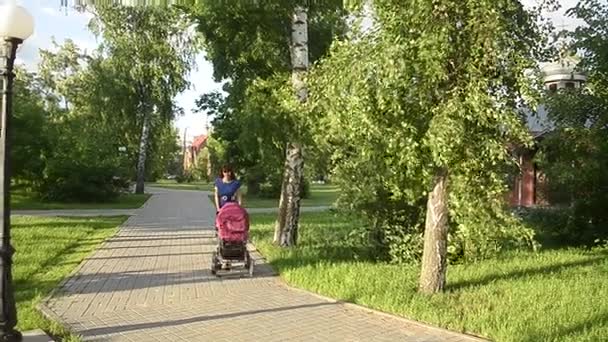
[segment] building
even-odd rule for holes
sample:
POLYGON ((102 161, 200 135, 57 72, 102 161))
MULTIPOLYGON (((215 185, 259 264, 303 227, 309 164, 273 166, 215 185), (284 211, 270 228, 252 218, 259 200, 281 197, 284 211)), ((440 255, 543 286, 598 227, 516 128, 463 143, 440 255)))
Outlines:
MULTIPOLYGON (((509 198, 510 205, 520 207, 527 207, 550 204, 548 199, 546 178, 534 160, 537 148, 528 149, 519 147, 514 151, 517 158, 520 170, 520 174, 514 180, 509 198)), ((582 88, 587 80, 585 74, 576 70, 578 59, 573 56, 568 56, 555 63, 550 63, 544 66, 541 70, 545 89, 549 91, 557 91, 558 89, 573 88, 582 88)), ((547 114, 546 108, 541 105, 535 113, 529 112, 526 113, 526 123, 530 132, 537 143, 541 141, 547 133, 551 132, 554 128, 547 114)))
POLYGON ((208 137, 207 135, 201 135, 194 137, 192 142, 189 146, 185 146, 184 153, 183 167, 184 171, 188 171, 197 166, 198 161, 198 157, 201 151, 205 148, 207 143, 208 137))

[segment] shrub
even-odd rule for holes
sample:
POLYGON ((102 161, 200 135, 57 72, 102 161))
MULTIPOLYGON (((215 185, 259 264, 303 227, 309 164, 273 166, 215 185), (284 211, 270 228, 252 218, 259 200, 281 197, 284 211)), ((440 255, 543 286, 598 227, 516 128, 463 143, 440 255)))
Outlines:
MULTIPOLYGON (((269 180, 260 184, 257 192, 257 196, 261 198, 265 198, 276 199, 280 198, 281 190, 282 185, 280 181, 275 179, 269 180)), ((310 184, 305 178, 301 184, 301 190, 300 194, 301 198, 306 198, 310 197, 310 184)))
POLYGON ((571 246, 590 246, 595 245, 598 240, 602 240, 608 238, 608 231, 605 225, 595 225, 593 220, 586 219, 589 214, 584 213, 587 209, 575 205, 570 207, 538 208, 523 209, 519 213, 526 223, 537 232, 538 240, 544 246, 552 247, 571 246))
POLYGON ((41 189, 42 198, 47 200, 62 201, 77 201, 86 202, 109 201, 115 199, 124 187, 123 182, 116 181, 115 177, 118 173, 118 169, 107 165, 99 165, 83 163, 78 160, 60 160, 54 159, 48 163, 46 171, 46 177, 41 189))

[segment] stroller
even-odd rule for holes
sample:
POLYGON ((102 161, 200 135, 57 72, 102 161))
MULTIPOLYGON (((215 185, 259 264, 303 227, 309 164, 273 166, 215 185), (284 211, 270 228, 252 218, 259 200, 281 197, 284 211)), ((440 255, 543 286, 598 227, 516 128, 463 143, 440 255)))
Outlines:
POLYGON ((213 252, 211 263, 211 273, 217 276, 217 272, 223 269, 230 270, 235 263, 241 266, 248 270, 250 278, 253 276, 254 262, 247 248, 249 228, 249 219, 248 214, 245 209, 235 202, 227 202, 220 210, 216 218, 216 229, 218 237, 218 243, 217 250, 213 252))

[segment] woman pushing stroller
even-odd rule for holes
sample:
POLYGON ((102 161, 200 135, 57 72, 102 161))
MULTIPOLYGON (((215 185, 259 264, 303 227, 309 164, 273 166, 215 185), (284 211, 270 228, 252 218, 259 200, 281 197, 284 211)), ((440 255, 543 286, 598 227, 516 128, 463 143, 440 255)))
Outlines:
POLYGON ((216 215, 222 207, 228 202, 237 202, 240 206, 242 203, 242 195, 240 190, 241 184, 236 178, 233 169, 228 165, 224 165, 221 170, 221 177, 218 177, 215 181, 215 193, 214 200, 216 208, 216 215))
POLYGON ((218 245, 216 251, 212 253, 211 268, 212 274, 216 275, 218 271, 223 269, 230 270, 233 263, 243 264, 244 268, 249 269, 249 275, 253 277, 253 271, 254 263, 248 250, 247 245, 249 233, 249 217, 245 209, 241 207, 242 197, 240 190, 241 183, 236 179, 232 168, 226 165, 222 169, 222 177, 218 177, 215 182, 216 226, 216 230, 218 238, 218 245))

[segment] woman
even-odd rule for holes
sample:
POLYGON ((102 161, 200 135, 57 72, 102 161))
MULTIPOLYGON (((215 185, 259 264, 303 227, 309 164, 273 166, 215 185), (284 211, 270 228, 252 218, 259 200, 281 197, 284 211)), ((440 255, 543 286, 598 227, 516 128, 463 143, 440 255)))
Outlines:
POLYGON ((224 165, 221 170, 221 175, 215 181, 215 199, 216 211, 218 211, 223 207, 225 203, 230 202, 237 202, 240 206, 242 203, 242 196, 240 190, 241 183, 237 180, 234 173, 232 169, 229 165, 224 165))

